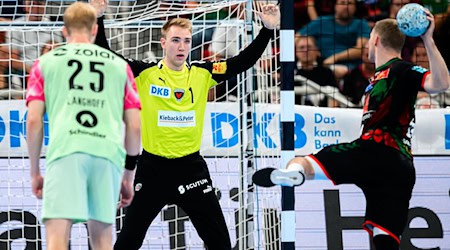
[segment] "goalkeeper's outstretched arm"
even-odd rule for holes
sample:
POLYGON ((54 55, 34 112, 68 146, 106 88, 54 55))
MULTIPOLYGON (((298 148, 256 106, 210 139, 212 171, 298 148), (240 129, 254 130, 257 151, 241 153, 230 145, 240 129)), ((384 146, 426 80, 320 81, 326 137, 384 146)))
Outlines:
POLYGON ((273 35, 273 30, 276 29, 280 21, 280 14, 279 10, 277 6, 273 4, 270 4, 263 6, 263 12, 257 12, 263 22, 264 26, 256 38, 249 46, 236 56, 227 60, 228 72, 231 76, 238 74, 248 69, 253 66, 262 55, 268 44, 270 39, 273 35))
POLYGON ((105 34, 104 19, 103 15, 108 5, 108 0, 90 0, 90 4, 96 9, 97 13, 97 18, 98 30, 97 35, 95 40, 95 44, 101 47, 109 50, 116 54, 117 56, 121 57, 127 61, 131 68, 133 72, 134 76, 138 76, 142 71, 154 65, 153 63, 146 63, 138 60, 128 59, 112 50, 109 45, 108 41, 105 34))
POLYGON ((215 81, 219 83, 229 79, 234 76, 243 72, 253 66, 261 57, 274 34, 273 29, 276 29, 280 20, 280 13, 278 7, 272 4, 269 4, 263 7, 263 12, 257 12, 263 22, 264 26, 254 40, 242 51, 234 57, 218 62, 213 62, 199 63, 198 66, 205 68, 211 72, 215 81), (221 64, 226 65, 226 67, 221 65, 221 64))

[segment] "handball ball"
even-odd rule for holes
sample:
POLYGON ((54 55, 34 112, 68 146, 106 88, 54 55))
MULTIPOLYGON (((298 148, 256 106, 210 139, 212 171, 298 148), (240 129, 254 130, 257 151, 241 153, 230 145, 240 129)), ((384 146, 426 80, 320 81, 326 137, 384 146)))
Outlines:
POLYGON ((429 27, 430 22, 427 18, 426 12, 424 7, 419 4, 415 3, 410 3, 403 6, 398 12, 396 18, 400 31, 406 35, 412 37, 417 37, 423 35, 429 27))

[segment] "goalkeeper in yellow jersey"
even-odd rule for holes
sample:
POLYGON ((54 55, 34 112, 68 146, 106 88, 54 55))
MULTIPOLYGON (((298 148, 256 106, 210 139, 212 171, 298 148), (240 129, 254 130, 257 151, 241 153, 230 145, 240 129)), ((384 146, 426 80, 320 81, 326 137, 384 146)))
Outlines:
MULTIPOLYGON (((151 223, 166 204, 176 204, 188 214, 199 235, 210 250, 231 249, 229 233, 217 198, 212 189, 213 184, 205 161, 199 152, 201 142, 208 91, 212 87, 252 67, 261 56, 270 40, 279 22, 280 16, 278 8, 274 5, 265 5, 260 16, 264 26, 252 43, 237 56, 217 62, 186 63, 191 48, 192 36, 192 27, 189 19, 179 18, 171 19, 164 24, 162 30, 161 45, 165 52, 164 58, 156 63, 148 63, 131 59, 127 59, 135 76, 139 96, 141 100, 142 138, 143 151, 138 164, 135 181, 135 197, 126 214, 124 224, 115 244, 115 249, 131 250, 140 248, 151 223)), ((97 9, 99 30, 95 44, 109 49, 108 43, 105 37, 103 19, 100 14, 108 7, 106 0, 91 0, 91 4, 97 9)))

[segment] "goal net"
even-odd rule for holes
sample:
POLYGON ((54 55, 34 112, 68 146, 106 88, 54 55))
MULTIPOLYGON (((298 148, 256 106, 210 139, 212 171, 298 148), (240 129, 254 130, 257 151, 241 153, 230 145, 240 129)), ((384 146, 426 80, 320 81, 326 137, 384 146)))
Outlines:
MULTIPOLYGON (((254 170, 270 166, 279 167, 280 134, 278 113, 279 87, 278 34, 274 33, 275 37, 267 48, 264 54, 253 68, 219 85, 211 91, 207 108, 201 153, 205 156, 225 217, 234 249, 280 249, 280 188, 260 189, 252 185, 251 176, 254 170)), ((55 47, 66 43, 61 35, 62 15, 65 8, 74 1, 31 1, 31 6, 9 4, 1 0, 2 16, 6 18, 0 24, 1 43, 0 72, 0 249, 45 249, 45 228, 41 221, 41 202, 32 196, 25 136, 26 107, 24 101, 27 78, 30 68, 38 56, 55 47), (23 12, 32 12, 35 20, 24 18, 23 12)), ((258 33, 262 25, 257 13, 263 5, 272 1, 230 0, 202 1, 115 1, 111 0, 105 15, 106 34, 112 49, 128 58, 152 61, 160 60, 164 54, 160 46, 161 28, 164 22, 173 17, 186 17, 193 21, 193 41, 189 60, 218 60, 234 56, 249 44, 258 33)), ((204 249, 203 243, 184 211, 173 205, 167 205, 149 227, 142 249, 204 249)), ((86 224, 77 224, 72 227, 71 249, 88 249, 86 224)), ((121 210, 117 214, 115 227, 116 233, 120 232, 125 212, 121 210)), ((48 143, 48 129, 46 125, 43 157, 48 143)), ((45 176, 45 159, 41 158, 41 171, 45 176)))

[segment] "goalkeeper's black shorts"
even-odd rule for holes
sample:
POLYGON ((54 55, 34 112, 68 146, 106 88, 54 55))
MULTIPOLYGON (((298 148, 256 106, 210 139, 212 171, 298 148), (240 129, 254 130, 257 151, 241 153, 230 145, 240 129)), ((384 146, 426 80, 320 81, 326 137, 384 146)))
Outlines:
POLYGON ((130 206, 127 210, 124 223, 115 245, 114 249, 124 249, 128 250, 139 249, 145 237, 148 227, 166 204, 176 204, 186 212, 201 238, 209 249, 219 249, 230 250, 231 246, 229 234, 217 197, 215 193, 206 162, 198 152, 181 158, 169 159, 151 154, 144 150, 138 162, 135 180, 135 196, 130 206))

